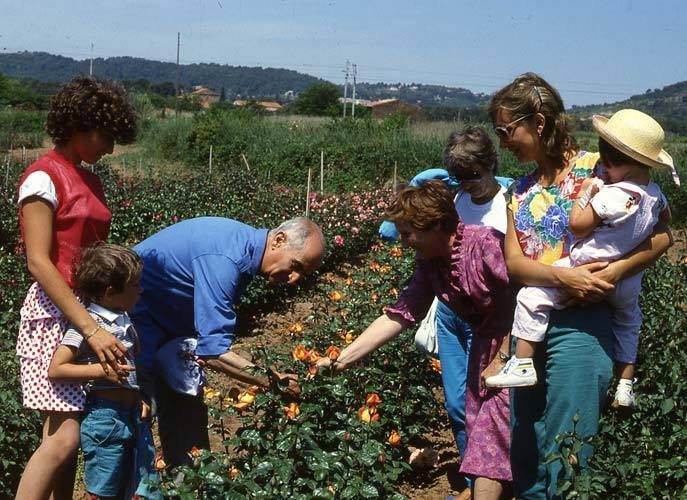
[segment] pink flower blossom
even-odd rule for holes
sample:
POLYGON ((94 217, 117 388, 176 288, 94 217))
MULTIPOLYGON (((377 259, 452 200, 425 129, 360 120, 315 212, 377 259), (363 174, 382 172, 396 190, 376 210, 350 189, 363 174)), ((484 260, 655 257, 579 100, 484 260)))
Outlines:
POLYGON ((343 247, 345 242, 343 236, 337 234, 337 235, 334 236, 334 242, 336 246, 343 247))

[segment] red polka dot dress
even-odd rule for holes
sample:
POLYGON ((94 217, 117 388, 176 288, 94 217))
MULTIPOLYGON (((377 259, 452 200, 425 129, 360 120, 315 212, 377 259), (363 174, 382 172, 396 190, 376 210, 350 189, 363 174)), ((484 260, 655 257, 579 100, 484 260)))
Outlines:
MULTIPOLYGON (((59 153, 53 150, 28 167, 19 183, 19 218, 23 238, 24 226, 21 202, 29 197, 37 196, 50 202, 54 209, 53 224, 53 236, 50 255, 51 260, 69 286, 73 286, 71 275, 72 263, 78 260, 82 248, 106 239, 109 229, 111 214, 105 203, 104 194, 99 178, 91 172, 72 163, 59 153), (35 183, 30 175, 37 172, 43 181, 35 183)), ((16 351, 20 362, 20 373, 24 407, 33 409, 66 412, 84 410, 85 397, 81 384, 54 382, 50 381, 47 374, 53 354, 61 342, 69 322, 37 282, 30 287, 21 310, 21 319, 16 351)))

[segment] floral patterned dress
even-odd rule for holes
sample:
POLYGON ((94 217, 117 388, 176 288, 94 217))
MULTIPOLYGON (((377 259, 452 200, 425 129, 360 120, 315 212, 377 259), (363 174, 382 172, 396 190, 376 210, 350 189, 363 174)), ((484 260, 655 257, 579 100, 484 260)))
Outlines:
POLYGON ((488 391, 480 390, 480 374, 496 356, 504 337, 511 329, 514 306, 514 295, 509 285, 503 252, 503 235, 493 228, 459 224, 449 259, 417 259, 415 272, 409 285, 395 304, 386 309, 387 314, 397 314, 415 324, 424 318, 435 295, 472 327, 474 333, 468 362, 466 408, 467 445, 461 466, 462 473, 504 481, 512 481, 509 452, 510 448, 510 419, 508 390, 488 391))
POLYGON ((574 238, 569 229, 569 215, 584 181, 595 174, 595 168, 599 160, 599 153, 580 152, 571 170, 560 183, 547 187, 543 187, 537 183, 537 170, 515 182, 509 191, 510 197, 509 208, 513 213, 516 233, 524 255, 535 261, 549 265, 561 258, 568 256, 574 238))

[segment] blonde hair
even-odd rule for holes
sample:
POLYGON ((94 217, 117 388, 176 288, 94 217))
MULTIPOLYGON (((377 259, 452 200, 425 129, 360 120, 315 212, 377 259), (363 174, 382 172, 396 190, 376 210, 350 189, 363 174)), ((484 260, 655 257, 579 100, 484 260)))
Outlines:
POLYGON ((488 110, 493 123, 495 123, 499 110, 503 109, 509 113, 511 120, 515 120, 538 113, 544 115, 545 123, 541 135, 541 140, 547 156, 564 163, 573 155, 579 151, 579 147, 571 132, 571 119, 565 112, 563 101, 558 91, 540 76, 534 73, 526 73, 519 76, 511 83, 497 92, 491 99, 488 110))

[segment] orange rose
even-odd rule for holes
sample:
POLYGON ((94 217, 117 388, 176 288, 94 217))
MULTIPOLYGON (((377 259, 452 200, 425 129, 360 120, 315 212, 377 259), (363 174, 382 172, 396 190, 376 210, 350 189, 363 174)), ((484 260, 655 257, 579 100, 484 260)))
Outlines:
POLYGON ((155 463, 154 461, 155 468, 156 470, 161 471, 166 468, 166 464, 161 453, 158 452, 155 458, 155 463))
POLYGON ((396 447, 400 445, 401 443, 401 436, 396 430, 392 430, 388 438, 388 442, 392 447, 396 447))
POLYGON ((302 324, 300 322, 296 322, 288 328, 289 333, 293 335, 297 335, 301 333, 302 333, 303 329, 304 329, 302 324))
POLYGON ((295 420, 300 414, 300 409, 297 403, 293 402, 291 402, 288 407, 283 407, 284 413, 285 411, 286 417, 290 420, 295 420))
POLYGON ((389 292, 389 295, 395 298, 399 296, 399 292, 397 288, 393 287, 389 292))
POLYGON ((402 255, 402 251, 401 247, 395 246, 390 249, 390 255, 395 258, 400 258, 402 255))
POLYGON ((353 284, 353 280, 349 277, 345 280, 345 284, 348 286, 351 286, 353 284))
POLYGON ((308 352, 305 348, 304 346, 299 344, 294 349, 292 353, 294 360, 304 361, 308 356, 308 352))
POLYGON ((440 374, 442 373, 441 364, 439 360, 432 357, 429 361, 431 369, 437 373, 440 374))
POLYGON ((367 405, 374 408, 375 407, 383 401, 381 399, 377 393, 368 393, 365 401, 367 405))
POLYGON ((202 453, 201 452, 196 446, 193 446, 189 451, 189 455, 194 458, 196 458, 200 457, 202 453))
POLYGON ((316 365, 315 364, 311 364, 308 370, 308 374, 306 375, 306 379, 310 380, 314 378, 318 373, 318 369, 316 365))
POLYGON ((229 475, 232 480, 234 480, 238 477, 240 473, 239 469, 234 466, 232 466, 229 472, 229 475))
POLYGON ((313 349, 308 352, 307 360, 311 363, 315 363, 319 360, 320 356, 315 349, 313 349))
POLYGON ((332 291, 329 295, 329 299, 333 301, 339 301, 343 298, 342 294, 338 291, 334 290, 336 291, 332 291))
POLYGON ((341 351, 338 347, 334 346, 331 346, 326 349, 325 356, 327 357, 332 361, 336 361, 340 355, 341 351))

